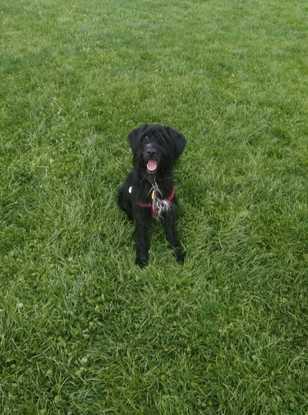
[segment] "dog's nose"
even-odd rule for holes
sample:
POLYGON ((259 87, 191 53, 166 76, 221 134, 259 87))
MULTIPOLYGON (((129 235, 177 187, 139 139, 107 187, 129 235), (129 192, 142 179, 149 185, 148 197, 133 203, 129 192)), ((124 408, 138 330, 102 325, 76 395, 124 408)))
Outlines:
POLYGON ((147 144, 149 145, 146 145, 144 150, 146 156, 150 158, 156 157, 155 156, 157 153, 156 149, 151 144, 147 144))
POLYGON ((149 158, 153 158, 156 154, 156 151, 152 150, 154 151, 149 150, 147 152, 146 150, 146 154, 149 158))

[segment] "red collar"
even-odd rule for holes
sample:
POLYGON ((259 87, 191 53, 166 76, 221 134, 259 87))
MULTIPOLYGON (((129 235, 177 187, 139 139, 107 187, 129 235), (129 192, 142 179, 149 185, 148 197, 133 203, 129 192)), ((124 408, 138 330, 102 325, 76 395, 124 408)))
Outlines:
MULTIPOLYGON (((153 204, 151 203, 136 202, 139 207, 145 208, 149 208, 151 209, 151 213, 152 217, 156 217, 157 215, 155 211, 153 209, 153 204)), ((172 190, 168 196, 165 200, 167 200, 171 206, 174 201, 175 195, 175 187, 173 187, 172 190)))

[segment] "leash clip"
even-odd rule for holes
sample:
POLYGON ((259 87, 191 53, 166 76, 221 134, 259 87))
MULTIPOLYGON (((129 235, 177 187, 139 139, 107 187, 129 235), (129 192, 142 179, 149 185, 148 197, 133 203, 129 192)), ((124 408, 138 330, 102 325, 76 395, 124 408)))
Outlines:
POLYGON ((157 219, 161 217, 162 213, 168 211, 171 205, 170 201, 165 199, 161 198, 162 194, 159 188, 155 179, 154 178, 154 183, 152 189, 151 195, 152 201, 152 207, 153 217, 157 219))

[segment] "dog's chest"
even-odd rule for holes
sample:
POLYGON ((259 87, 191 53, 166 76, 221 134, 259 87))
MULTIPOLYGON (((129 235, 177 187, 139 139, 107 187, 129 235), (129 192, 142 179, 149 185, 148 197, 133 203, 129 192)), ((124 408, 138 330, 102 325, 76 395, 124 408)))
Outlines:
POLYGON ((128 192, 132 199, 136 201, 136 205, 141 208, 146 209, 150 209, 151 216, 156 219, 160 219, 163 214, 169 211, 172 205, 174 200, 175 192, 174 188, 168 192, 163 192, 156 182, 152 183, 154 184, 147 188, 141 189, 144 191, 140 191, 137 186, 135 187, 132 185, 128 187, 128 192))

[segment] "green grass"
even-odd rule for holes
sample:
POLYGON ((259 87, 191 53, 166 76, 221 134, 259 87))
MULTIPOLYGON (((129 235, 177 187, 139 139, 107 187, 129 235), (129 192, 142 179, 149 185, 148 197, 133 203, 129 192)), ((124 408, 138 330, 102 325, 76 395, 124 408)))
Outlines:
POLYGON ((136 0, 66 0, 13 0, 1 3, 0 118, 0 413, 4 415, 67 414, 93 415, 284 414, 304 415, 308 413, 308 282, 308 120, 308 8, 306 0, 207 0, 164 1, 136 0), (130 167, 131 159, 126 138, 128 132, 142 122, 163 122, 180 129, 188 139, 188 145, 175 173, 183 212, 178 223, 188 255, 184 267, 176 265, 160 231, 157 227, 153 238, 150 266, 144 270, 135 268, 132 229, 115 205, 115 191, 130 167))

